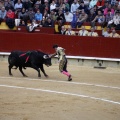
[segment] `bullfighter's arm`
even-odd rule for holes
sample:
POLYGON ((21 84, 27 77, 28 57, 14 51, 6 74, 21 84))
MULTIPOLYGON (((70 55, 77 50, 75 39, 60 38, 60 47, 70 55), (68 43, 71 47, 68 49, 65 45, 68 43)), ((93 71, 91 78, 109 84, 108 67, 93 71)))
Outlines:
POLYGON ((50 55, 51 58, 57 55, 57 53, 55 53, 53 54, 50 55))

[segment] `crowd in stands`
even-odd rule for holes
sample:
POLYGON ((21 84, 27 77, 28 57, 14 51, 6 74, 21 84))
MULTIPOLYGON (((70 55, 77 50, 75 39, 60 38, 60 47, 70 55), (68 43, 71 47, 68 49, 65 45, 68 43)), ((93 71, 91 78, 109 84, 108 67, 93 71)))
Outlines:
MULTIPOLYGON (((27 26, 29 20, 32 26, 32 24, 42 27, 54 27, 55 23, 57 23, 59 32, 61 35, 61 32, 69 35, 75 35, 74 31, 71 30, 74 28, 81 28, 82 25, 82 30, 86 29, 83 25, 86 22, 90 23, 91 28, 91 32, 87 33, 87 29, 86 32, 85 34, 84 32, 84 36, 93 36, 93 35, 90 34, 94 32, 94 36, 99 36, 98 35, 95 31, 96 27, 96 24, 100 23, 99 24, 102 28, 104 34, 102 35, 107 36, 108 28, 109 30, 111 29, 115 31, 120 29, 120 0, 0 0, 0 25, 2 21, 5 21, 9 28, 13 28, 15 25, 18 26, 27 26), (68 28, 66 32, 64 32, 65 29, 64 24, 67 22, 71 23, 69 28, 68 28), (104 31, 104 28, 107 28, 107 31, 104 31), (73 32, 68 32, 71 31, 73 32)), ((79 31, 78 35, 82 35, 81 31, 80 33, 79 31)))
MULTIPOLYGON (((71 35, 84 36, 99 37, 99 34, 96 32, 94 27, 91 27, 89 32, 87 29, 86 31, 85 26, 80 27, 82 28, 77 32, 77 35, 76 33, 73 29, 72 31, 72 27, 70 25, 67 30, 65 27, 66 26, 62 26, 61 30, 61 34, 64 35, 71 35)), ((103 27, 102 32, 102 36, 106 37, 119 38, 120 38, 120 36, 116 31, 113 27, 110 31, 110 28, 106 28, 106 29, 105 31, 103 27)))

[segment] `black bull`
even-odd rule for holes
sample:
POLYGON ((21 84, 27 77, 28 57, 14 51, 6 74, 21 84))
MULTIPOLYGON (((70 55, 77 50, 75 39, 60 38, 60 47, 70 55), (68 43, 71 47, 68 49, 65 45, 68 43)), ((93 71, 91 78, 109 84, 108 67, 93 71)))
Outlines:
POLYGON ((11 70, 13 67, 14 66, 15 66, 17 70, 18 67, 23 76, 26 76, 23 71, 22 68, 30 67, 38 71, 38 77, 41 77, 40 70, 40 68, 46 78, 48 76, 45 72, 43 65, 44 63, 46 66, 50 66, 52 65, 51 63, 51 59, 48 54, 42 53, 44 52, 36 51, 25 52, 19 51, 12 51, 8 58, 9 68, 9 75, 12 75, 11 70), (26 54, 27 53, 29 54, 26 54), (22 55, 24 56, 21 56, 22 55))

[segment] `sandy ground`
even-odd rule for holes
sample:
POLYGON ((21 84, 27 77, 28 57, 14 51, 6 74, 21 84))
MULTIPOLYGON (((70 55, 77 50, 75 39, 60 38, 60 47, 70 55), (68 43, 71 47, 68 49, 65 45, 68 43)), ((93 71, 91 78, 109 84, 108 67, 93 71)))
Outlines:
POLYGON ((91 67, 85 67, 68 65, 68 69, 73 77, 73 82, 67 82, 67 77, 58 72, 58 65, 54 65, 50 67, 45 67, 45 71, 49 76, 49 78, 45 78, 41 72, 42 77, 40 80, 37 76, 37 72, 30 68, 26 68, 25 73, 29 76, 26 78, 22 77, 22 76, 18 69, 13 71, 12 69, 13 77, 8 75, 8 66, 7 62, 0 62, 0 120, 120 120, 120 68, 95 69, 91 67))

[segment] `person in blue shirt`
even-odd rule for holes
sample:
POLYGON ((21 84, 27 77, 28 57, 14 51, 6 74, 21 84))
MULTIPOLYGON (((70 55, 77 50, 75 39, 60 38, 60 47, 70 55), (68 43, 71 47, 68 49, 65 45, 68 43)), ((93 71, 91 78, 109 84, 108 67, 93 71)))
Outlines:
POLYGON ((35 20, 38 22, 42 21, 42 13, 41 15, 40 10, 37 10, 37 13, 35 15, 35 20))
POLYGON ((79 10, 75 10, 77 11, 73 14, 73 19, 71 23, 72 28, 76 28, 77 27, 77 23, 80 13, 79 15, 79 10))

